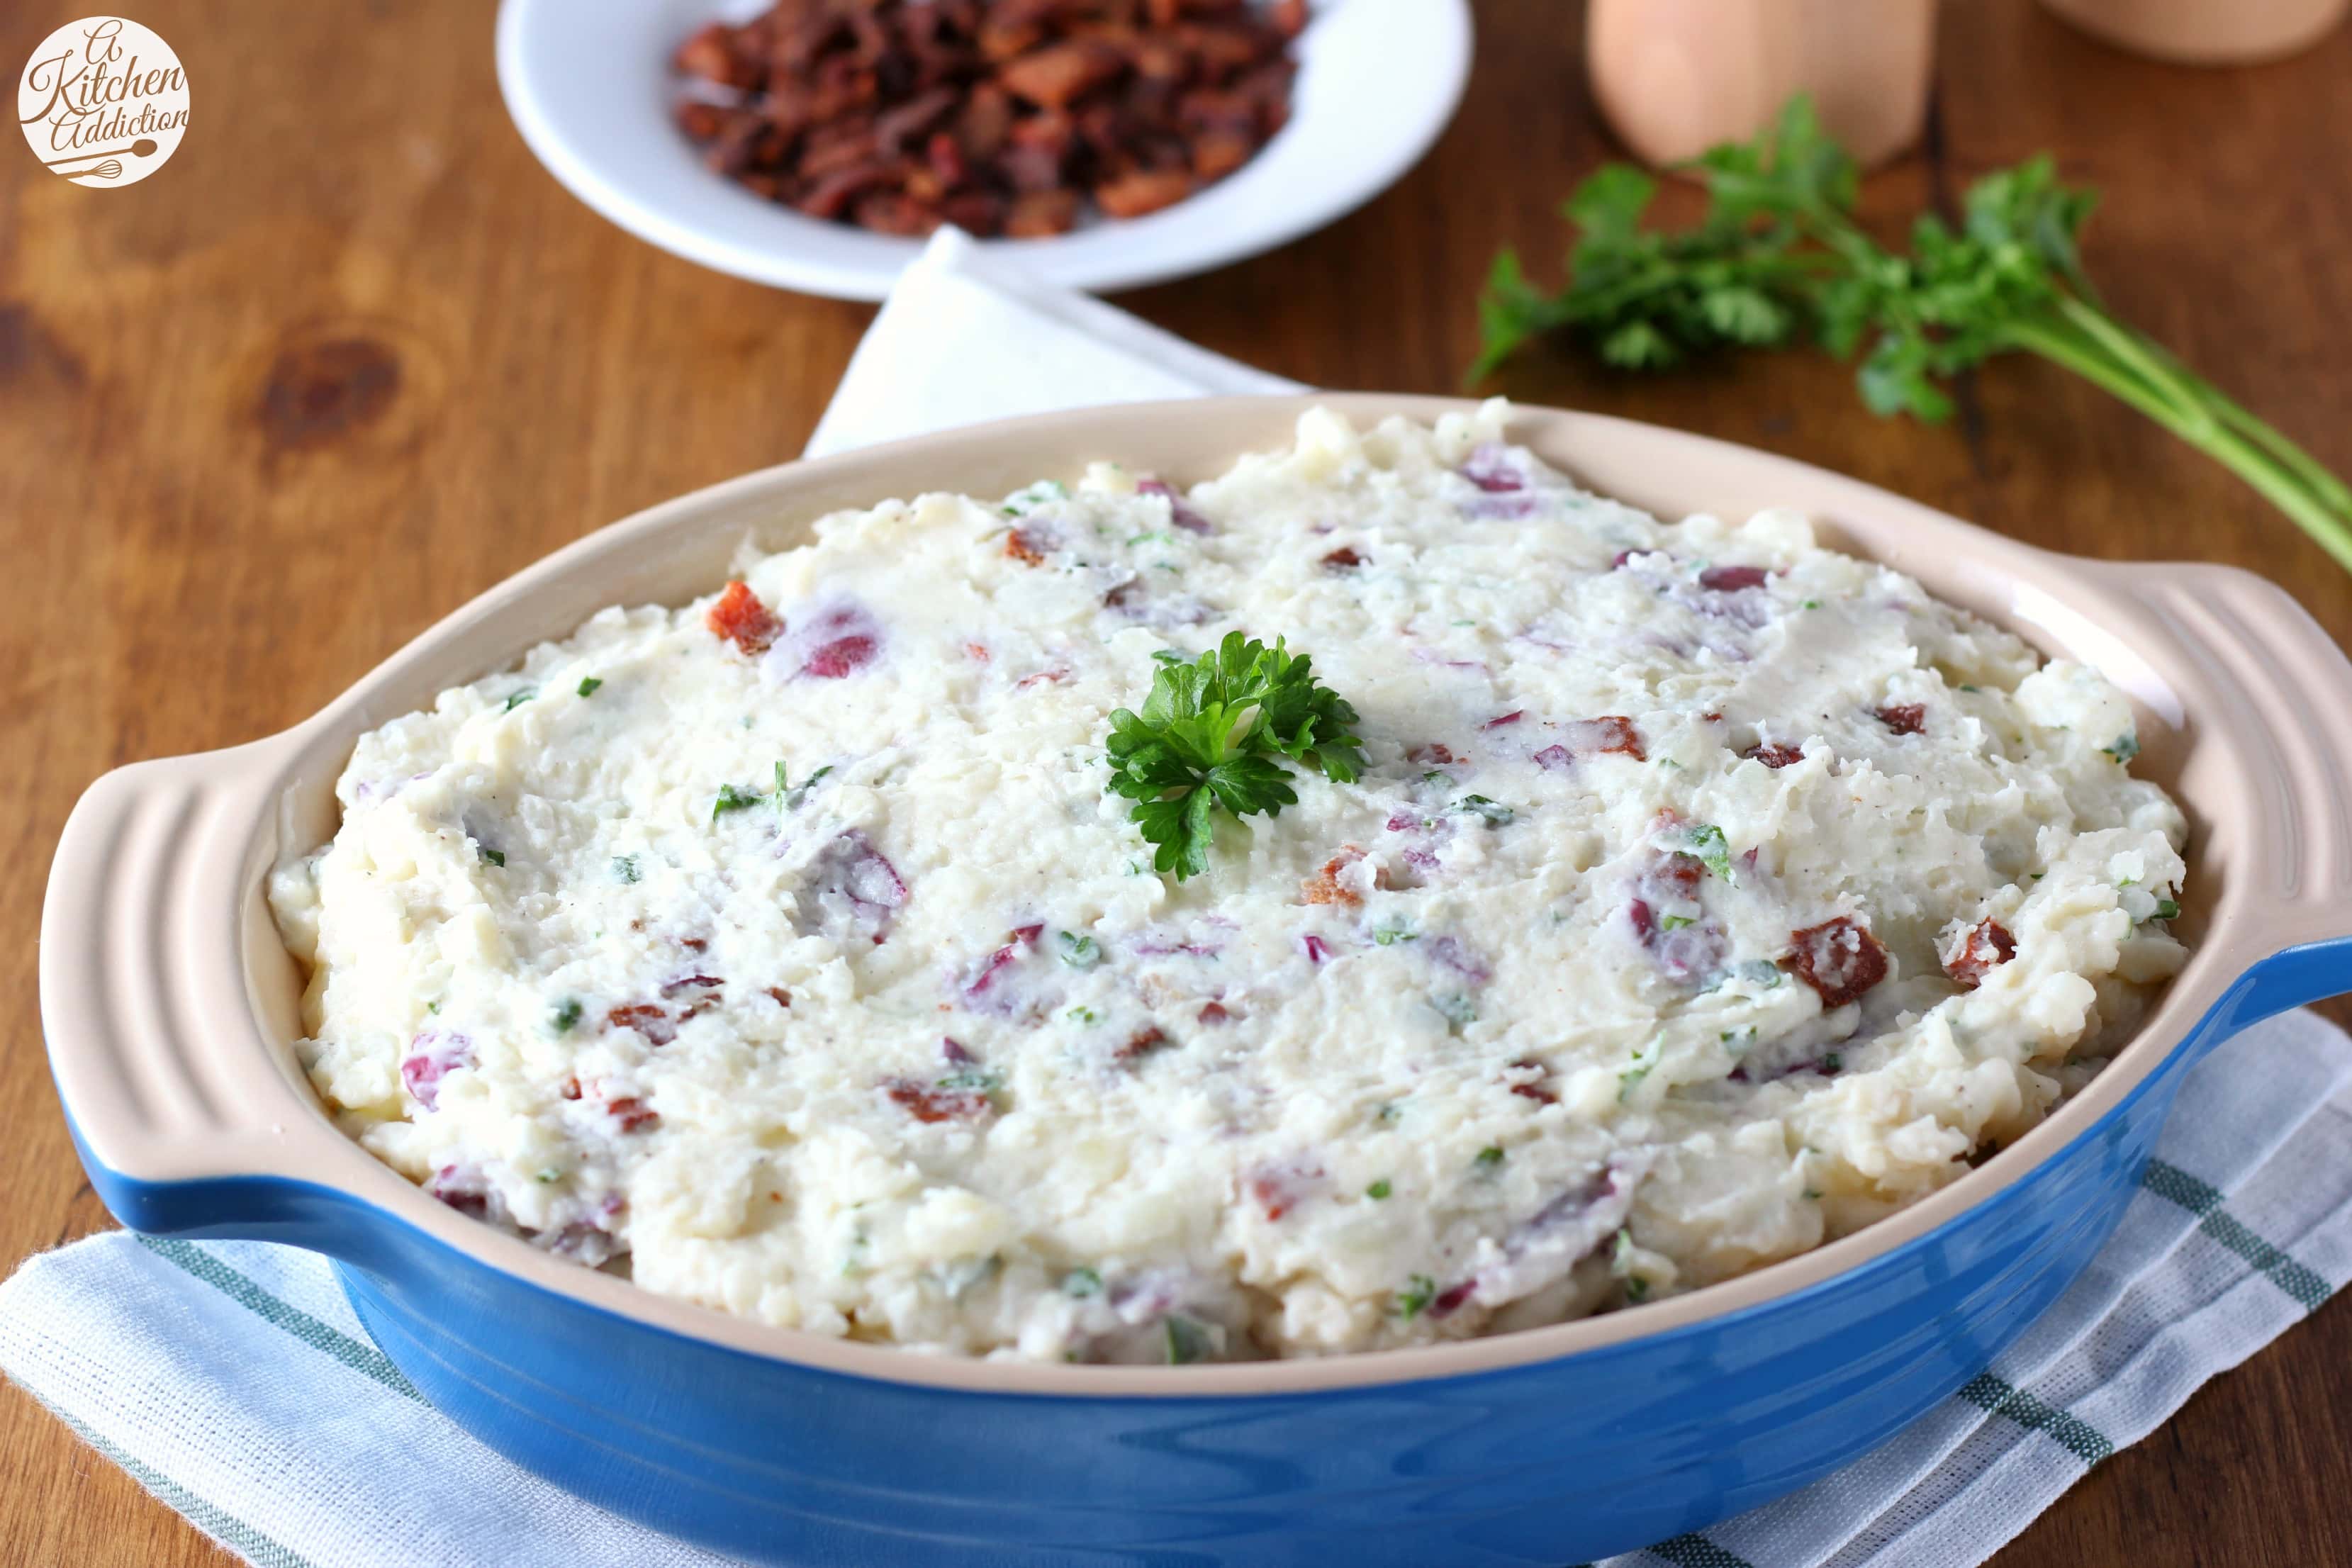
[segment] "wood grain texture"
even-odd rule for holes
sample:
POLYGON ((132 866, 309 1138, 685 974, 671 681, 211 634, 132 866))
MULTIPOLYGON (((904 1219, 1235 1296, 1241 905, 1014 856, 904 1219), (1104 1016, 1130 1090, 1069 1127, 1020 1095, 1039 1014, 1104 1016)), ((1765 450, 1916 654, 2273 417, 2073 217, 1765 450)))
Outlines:
MULTIPOLYGON (((195 123, 168 170, 120 194, 75 188, 0 146, 0 555, 19 590, 0 627, 0 1265, 110 1224, 81 1179, 48 1088, 34 1003, 35 933, 48 855, 78 792, 114 763, 257 738, 306 715, 438 615, 562 542, 651 501, 791 455, 811 429, 871 310, 771 291, 707 273, 619 235, 565 195, 527 156, 498 102, 483 0, 142 0, 136 16, 173 43, 190 73, 195 123)), ((2044 147, 2107 192, 2089 261, 2118 307, 2340 469, 2352 472, 2352 34, 2282 65, 2206 73, 2133 60, 2078 38, 2021 0, 1948 5, 1932 146, 1871 182, 1869 207, 1890 216, 1954 192, 1970 174, 2044 147)), ((1801 353, 1634 381, 1551 353, 1512 368, 1503 388, 1523 400, 1592 406, 1741 440, 1845 470, 2005 531, 2089 554, 2230 560, 2284 581, 2340 640, 2352 637, 2352 581, 2224 472, 2092 390, 2034 363, 1999 363, 1971 381, 1955 428, 1879 422, 1860 409, 1843 367, 1801 353)), ((1470 300, 1496 245, 1516 244, 1542 275, 1561 248, 1559 197, 1610 150, 1582 89, 1576 11, 1549 0, 1490 0, 1465 110, 1427 162, 1364 210, 1271 256, 1120 301, 1207 346, 1322 385, 1447 392, 1474 348, 1470 300)), ((1995 1561, 2003 1568, 2177 1568, 2352 1562, 2340 1485, 2352 1478, 2352 1309, 2336 1302, 2202 1393, 2157 1436, 2104 1464, 1995 1561)), ((0 1395, 0 1565, 194 1565, 226 1559, 12 1388, 0 1395)), ((41 0, 0 9, 0 66, 11 70, 74 5, 41 0)))

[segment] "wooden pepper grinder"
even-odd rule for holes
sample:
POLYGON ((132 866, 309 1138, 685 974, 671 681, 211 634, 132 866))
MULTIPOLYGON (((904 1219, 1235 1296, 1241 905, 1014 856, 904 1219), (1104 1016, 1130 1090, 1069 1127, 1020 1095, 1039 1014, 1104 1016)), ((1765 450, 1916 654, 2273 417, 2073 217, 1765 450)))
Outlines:
POLYGON ((1591 0, 1587 15, 1587 62, 1595 100, 1613 131, 1636 156, 1655 166, 1690 159, 1718 142, 1748 139, 1773 121, 1790 96, 1809 92, 1826 129, 1866 168, 1895 157, 1917 141, 1925 118, 1934 56, 1936 0, 1591 0))

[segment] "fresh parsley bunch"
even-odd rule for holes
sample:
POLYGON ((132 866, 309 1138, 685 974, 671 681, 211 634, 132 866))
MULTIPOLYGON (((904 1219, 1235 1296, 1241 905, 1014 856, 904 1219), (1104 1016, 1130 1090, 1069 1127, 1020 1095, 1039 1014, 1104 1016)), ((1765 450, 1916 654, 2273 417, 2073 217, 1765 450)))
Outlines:
POLYGON ((1352 705, 1314 679, 1309 656, 1289 654, 1280 639, 1271 647, 1235 632, 1190 663, 1168 655, 1139 712, 1122 708, 1112 712, 1107 748, 1110 792, 1137 802, 1129 814, 1156 849, 1155 867, 1181 879, 1205 870, 1219 807, 1235 816, 1275 813, 1297 800, 1285 759, 1312 766, 1335 782, 1353 783, 1366 764, 1352 705))
POLYGON ((2092 192, 2062 184, 2047 154, 1982 178, 1968 191, 1957 227, 1930 213, 1914 222, 1908 255, 1879 245, 1853 221, 1858 175, 1852 159, 1821 129, 1809 100, 1801 97, 1755 142, 1717 145, 1689 167, 1709 192, 1708 209, 1696 228, 1668 234, 1642 226, 1657 184, 1631 165, 1607 165, 1571 194, 1564 213, 1579 227, 1567 287, 1553 295, 1531 284, 1512 251, 1498 256, 1480 304, 1484 347, 1471 378, 1484 376, 1534 338, 1562 329, 1621 368, 1657 369, 1720 347, 1778 347, 1809 334, 1841 357, 1860 353, 1859 390, 1873 411, 1945 420, 1953 404, 1938 384, 1997 353, 2020 350, 2042 355, 2103 387, 2236 472, 2352 570, 2352 489, 2307 453, 2103 308, 2082 267, 2076 237, 2096 202, 2092 192))

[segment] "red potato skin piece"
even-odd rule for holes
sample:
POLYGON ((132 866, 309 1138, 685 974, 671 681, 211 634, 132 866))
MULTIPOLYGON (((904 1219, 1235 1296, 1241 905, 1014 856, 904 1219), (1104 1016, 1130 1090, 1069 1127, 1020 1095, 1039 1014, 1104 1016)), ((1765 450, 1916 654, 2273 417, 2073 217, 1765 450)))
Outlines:
POLYGON ((1992 969, 2010 961, 2016 952, 2016 941, 2011 932, 1996 921, 1987 919, 1968 931, 1954 954, 1942 964, 1948 976, 1966 989, 1975 989, 1992 969))
POLYGON ((1699 582, 1702 588, 1711 592, 1731 592, 1766 585, 1769 574, 1764 567, 1728 565, 1706 568, 1700 574, 1699 582))
POLYGON ((1899 736, 1923 733, 1925 730, 1925 709, 1922 703, 1885 706, 1875 710, 1874 716, 1893 733, 1899 736))
POLYGON ((1800 749, 1782 744, 1767 742, 1756 745, 1740 753, 1744 758, 1759 761, 1769 769, 1778 770, 1802 761, 1803 753, 1800 749))
POLYGON ((658 1047, 670 1043, 676 1037, 675 1025, 664 1008, 651 1004, 632 1004, 615 1006, 607 1013, 607 1023, 611 1027, 635 1030, 646 1037, 649 1044, 658 1047))
POLYGON ((773 614, 745 583, 736 580, 729 582, 706 616, 706 626, 717 637, 732 643, 746 654, 755 656, 766 651, 784 630, 784 622, 773 614))
POLYGON ((657 1126, 660 1119, 657 1112, 648 1107, 638 1097, 624 1096, 606 1101, 604 1109, 614 1119, 620 1131, 626 1133, 657 1126))
POLYGON ((1889 968, 1885 948, 1864 926, 1842 915, 1821 924, 1791 931, 1791 955, 1782 963, 1787 970, 1818 993, 1824 1009, 1842 1006, 1858 999, 1884 980, 1889 968))
POLYGON ((1129 1063, 1142 1057, 1167 1047, 1172 1043, 1162 1030, 1156 1026, 1145 1026, 1134 1034, 1113 1052, 1113 1061, 1129 1063))

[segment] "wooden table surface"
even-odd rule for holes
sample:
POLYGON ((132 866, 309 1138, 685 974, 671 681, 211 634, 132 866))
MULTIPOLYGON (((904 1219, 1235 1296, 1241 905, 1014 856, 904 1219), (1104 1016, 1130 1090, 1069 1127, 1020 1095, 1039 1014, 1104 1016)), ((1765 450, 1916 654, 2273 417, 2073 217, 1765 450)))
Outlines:
MULTIPOLYGON (((110 1224, 82 1179, 49 1089, 35 1008, 36 918, 57 832, 79 791, 116 763, 247 741, 301 719, 441 613, 578 534, 651 502, 797 452, 872 311, 731 281, 653 250, 592 216, 530 159, 499 105, 483 0, 143 0, 135 14, 177 48, 193 85, 194 124, 168 169, 114 194, 70 186, 0 145, 0 561, 25 592, 0 626, 0 1266, 110 1224)), ((1870 208, 1900 214, 2042 147, 2106 193, 2088 257, 2113 303, 2340 470, 2352 465, 2352 30, 2290 63, 2208 73, 2137 61, 2080 39, 2022 0, 1961 0, 1945 12, 1937 111, 1927 152, 1871 182, 1870 208)), ((1806 353, 1771 356, 1637 382, 1551 353, 1513 370, 1505 388, 1522 400, 1597 407, 1758 445, 1844 470, 2003 531, 2092 555, 2232 561, 2285 582, 2340 640, 2352 637, 2352 580, 2231 477, 2099 394, 2038 363, 2001 362, 1962 388, 1963 417, 1950 429, 1878 421, 1860 408, 1843 368, 1806 353)), ((1589 108, 1573 10, 1550 0, 1491 0, 1463 111, 1427 161, 1359 214, 1269 256, 1119 301, 1192 340, 1310 384, 1450 392, 1474 347, 1473 294, 1497 244, 1515 243, 1545 277, 1562 243, 1556 203, 1611 148, 1589 108)), ((2335 1302, 2201 1393, 2156 1436, 2103 1464, 1996 1560, 2001 1568, 2352 1563, 2352 1307, 2335 1302)), ((0 1394, 0 1565, 220 1563, 215 1549, 13 1388, 0 1394)), ((79 2, 21 0, 0 10, 0 64, 12 69, 79 2)))

